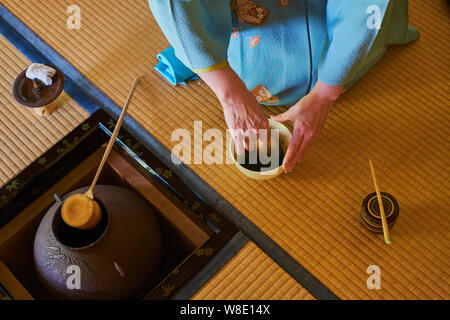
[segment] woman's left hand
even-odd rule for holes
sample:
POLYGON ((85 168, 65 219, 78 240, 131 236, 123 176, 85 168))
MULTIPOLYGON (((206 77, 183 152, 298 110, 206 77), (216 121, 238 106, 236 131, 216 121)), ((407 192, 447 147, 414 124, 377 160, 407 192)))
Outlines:
POLYGON ((284 159, 283 166, 286 173, 291 172, 295 166, 304 156, 313 143, 317 138, 325 124, 329 112, 337 99, 343 91, 344 86, 331 86, 318 82, 312 91, 293 106, 285 113, 272 117, 273 120, 280 122, 292 121, 293 125, 293 132, 292 139, 284 159))

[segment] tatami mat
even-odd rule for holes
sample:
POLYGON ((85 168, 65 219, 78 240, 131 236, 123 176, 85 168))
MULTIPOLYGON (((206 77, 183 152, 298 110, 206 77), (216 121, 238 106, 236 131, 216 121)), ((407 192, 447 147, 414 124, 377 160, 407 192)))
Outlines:
POLYGON ((192 298, 195 300, 210 300, 214 299, 231 300, 313 300, 314 298, 308 291, 299 284, 258 247, 253 242, 249 242, 192 298))
MULTIPOLYGON (((244 177, 231 165, 190 165, 193 170, 341 298, 385 299, 398 298, 450 298, 449 269, 449 137, 449 58, 448 43, 450 27, 447 2, 412 0, 410 4, 411 23, 421 31, 421 40, 407 46, 391 47, 377 66, 341 98, 332 112, 320 138, 297 169, 292 174, 267 182, 255 182, 244 177), (370 233, 359 223, 361 200, 373 190, 368 158, 374 159, 381 188, 395 196, 400 204, 400 217, 392 232, 393 246, 385 245, 381 236, 370 233), (366 285, 367 275, 366 270, 369 265, 379 265, 382 272, 381 290, 369 290, 366 285)), ((81 30, 67 30, 67 7, 74 3, 69 0, 48 1, 42 0, 1 0, 8 8, 118 104, 122 105, 134 78, 138 75, 146 75, 136 94, 130 113, 134 118, 170 149, 176 144, 170 140, 172 131, 177 128, 192 129, 194 120, 203 120, 203 130, 214 128, 226 130, 221 108, 211 91, 200 81, 174 88, 155 73, 156 54, 168 45, 151 15, 146 0, 106 1, 80 0, 76 2, 81 9, 81 30)), ((279 112, 281 108, 272 108, 270 112, 279 112)))
POLYGON ((31 63, 0 34, 0 186, 7 182, 40 156, 85 119, 89 115, 69 97, 63 93, 59 100, 61 107, 51 115, 47 117, 39 117, 31 111, 20 106, 14 99, 11 93, 15 78, 31 63))

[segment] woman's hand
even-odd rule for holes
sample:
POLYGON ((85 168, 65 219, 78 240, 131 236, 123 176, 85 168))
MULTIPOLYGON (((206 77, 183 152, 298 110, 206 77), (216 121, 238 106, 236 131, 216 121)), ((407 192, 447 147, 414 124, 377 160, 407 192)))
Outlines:
POLYGON ((334 103, 343 91, 344 86, 331 86, 318 82, 312 91, 286 112, 277 116, 272 117, 272 119, 279 122, 292 121, 293 125, 293 136, 284 159, 283 166, 286 173, 291 172, 295 166, 304 156, 307 151, 319 135, 326 121, 328 114, 334 103))
POLYGON ((264 113, 262 107, 251 92, 247 89, 245 85, 236 73, 229 67, 201 74, 198 75, 208 84, 208 86, 214 91, 222 105, 226 122, 235 142, 237 155, 242 155, 246 149, 252 150, 254 144, 250 142, 254 139, 261 129, 269 129, 269 124, 268 119, 264 113))
POLYGON ((268 119, 265 114, 261 106, 252 93, 245 88, 245 90, 239 91, 236 90, 233 95, 228 97, 219 99, 223 107, 225 119, 226 122, 235 142, 236 152, 238 155, 242 155, 246 149, 252 152, 255 141, 260 129, 268 129, 269 125, 268 119))

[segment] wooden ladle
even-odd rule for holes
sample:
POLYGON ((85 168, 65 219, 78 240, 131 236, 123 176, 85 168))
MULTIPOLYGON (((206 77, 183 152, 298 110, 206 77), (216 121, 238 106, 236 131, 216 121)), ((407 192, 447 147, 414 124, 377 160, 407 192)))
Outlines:
POLYGON ((85 194, 75 194, 66 199, 63 204, 61 210, 61 214, 63 219, 66 224, 77 229, 88 230, 95 228, 100 222, 102 213, 99 204, 94 199, 94 189, 99 177, 106 162, 113 147, 122 125, 134 93, 139 82, 139 78, 136 78, 127 100, 124 106, 113 133, 108 144, 95 176, 89 189, 85 194))

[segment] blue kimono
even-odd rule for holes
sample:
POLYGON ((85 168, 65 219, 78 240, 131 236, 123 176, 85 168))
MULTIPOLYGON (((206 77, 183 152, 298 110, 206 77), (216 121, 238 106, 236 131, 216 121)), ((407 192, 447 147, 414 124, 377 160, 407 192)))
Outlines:
POLYGON ((408 0, 228 0, 150 0, 150 7, 156 20, 175 51, 176 56, 189 68, 198 73, 210 71, 230 65, 244 82, 249 90, 256 88, 263 89, 261 103, 277 105, 293 105, 309 92, 318 80, 329 85, 344 85, 348 87, 368 71, 383 55, 388 44, 403 44, 417 39, 419 35, 416 29, 408 26, 408 0))

